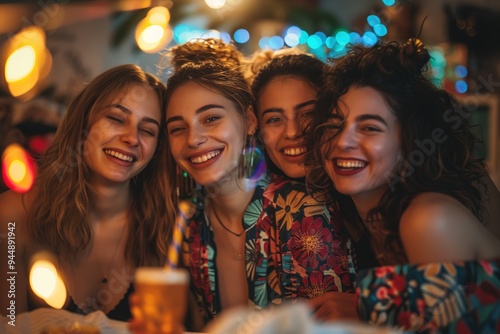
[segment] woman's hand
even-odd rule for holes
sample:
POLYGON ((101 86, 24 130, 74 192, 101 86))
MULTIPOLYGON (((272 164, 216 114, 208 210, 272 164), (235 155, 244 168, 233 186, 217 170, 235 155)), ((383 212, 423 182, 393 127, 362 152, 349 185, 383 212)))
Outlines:
POLYGON ((355 293, 328 292, 327 293, 306 301, 314 312, 313 315, 317 320, 325 321, 334 320, 359 320, 357 309, 357 297, 355 293))

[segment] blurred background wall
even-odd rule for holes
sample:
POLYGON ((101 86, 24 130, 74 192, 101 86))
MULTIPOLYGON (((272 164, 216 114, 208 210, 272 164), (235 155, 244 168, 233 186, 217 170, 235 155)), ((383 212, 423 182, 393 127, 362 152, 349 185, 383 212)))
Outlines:
POLYGON ((119 64, 134 63, 165 79, 169 72, 160 68, 161 54, 166 48, 194 37, 213 36, 232 41, 247 55, 264 48, 300 47, 324 60, 344 54, 346 43, 360 43, 371 45, 378 40, 404 40, 418 35, 431 51, 433 58, 430 74, 435 82, 464 101, 470 109, 473 121, 480 125, 485 145, 477 151, 488 161, 492 177, 499 185, 500 165, 500 147, 498 143, 500 117, 498 115, 500 91, 500 1, 481 0, 217 0, 21 0, 0 2, 0 150, 13 141, 23 142, 35 155, 43 152, 69 101, 85 84, 102 71, 119 64), (148 36, 144 31, 157 32, 148 36))

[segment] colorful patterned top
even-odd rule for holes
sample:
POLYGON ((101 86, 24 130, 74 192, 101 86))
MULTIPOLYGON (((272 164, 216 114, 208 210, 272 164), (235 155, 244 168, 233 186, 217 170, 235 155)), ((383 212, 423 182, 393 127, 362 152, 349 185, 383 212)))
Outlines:
MULTIPOLYGON (((246 230, 245 261, 248 289, 249 303, 260 309, 271 303, 280 304, 282 299, 311 298, 328 291, 354 292, 354 262, 349 239, 339 224, 332 224, 336 217, 331 209, 321 206, 308 195, 303 184, 293 181, 268 176, 259 181, 252 199, 245 212, 242 224, 246 230), (274 229, 279 225, 279 230, 274 229)), ((188 221, 183 248, 183 260, 190 270, 192 287, 196 297, 200 311, 206 321, 213 319, 221 310, 217 280, 216 257, 217 253, 213 231, 204 211, 205 203, 201 195, 194 200, 196 210, 192 218, 188 221)))
POLYGON ((315 200, 307 191, 303 183, 290 180, 276 174, 272 174, 270 186, 264 193, 264 197, 273 207, 276 218, 274 222, 275 228, 271 229, 271 240, 274 244, 271 248, 270 272, 276 272, 279 284, 272 285, 270 300, 277 305, 282 299, 293 300, 300 298, 310 299, 328 292, 354 292, 354 283, 356 279, 354 253, 351 240, 332 205, 324 205, 315 200))
MULTIPOLYGON (((195 214, 188 220, 183 244, 183 261, 190 271, 191 281, 191 286, 196 298, 200 312, 206 323, 214 318, 221 310, 221 306, 217 276, 216 258, 217 252, 212 228, 205 212, 205 200, 203 194, 199 194, 193 201, 196 207, 195 214)), ((268 235, 269 224, 266 219, 264 208, 266 204, 263 200, 263 192, 267 187, 269 180, 265 178, 257 183, 255 191, 250 203, 245 212, 242 223, 246 233, 244 258, 247 278, 249 304, 253 304, 257 308, 262 308, 268 304, 267 268, 269 240, 268 235)))
POLYGON ((500 259, 492 261, 476 261, 435 263, 423 265, 410 264, 393 266, 384 266, 358 272, 358 284, 357 288, 359 313, 362 319, 374 325, 391 325, 406 330, 447 333, 500 333, 500 259))

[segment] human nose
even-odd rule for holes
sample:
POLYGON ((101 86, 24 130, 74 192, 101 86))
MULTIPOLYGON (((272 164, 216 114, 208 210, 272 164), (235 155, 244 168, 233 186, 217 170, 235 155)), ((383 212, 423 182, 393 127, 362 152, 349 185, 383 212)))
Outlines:
POLYGON ((285 133, 286 137, 290 139, 294 139, 301 136, 302 132, 301 128, 297 119, 290 119, 292 120, 287 120, 286 124, 285 133))
POLYGON ((205 142, 206 142, 207 139, 204 133, 201 129, 197 128, 193 128, 189 130, 188 142, 188 146, 192 148, 196 148, 198 147, 205 142))
POLYGON ((136 147, 139 143, 138 130, 135 126, 131 125, 127 127, 126 127, 123 134, 122 135, 122 140, 128 145, 132 147, 136 147))
POLYGON ((335 139, 335 146, 336 146, 343 150, 347 150, 355 148, 357 145, 357 139, 356 132, 353 128, 345 127, 338 133, 338 134, 336 138, 335 139))

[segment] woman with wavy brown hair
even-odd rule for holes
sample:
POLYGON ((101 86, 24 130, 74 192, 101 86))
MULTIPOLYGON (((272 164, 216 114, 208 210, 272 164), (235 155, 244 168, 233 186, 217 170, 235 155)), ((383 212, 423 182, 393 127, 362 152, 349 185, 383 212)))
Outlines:
MULTIPOLYGON (((70 296, 68 309, 80 313, 102 310, 112 319, 129 320, 128 296, 133 289, 132 280, 136 266, 148 265, 155 266, 165 264, 168 242, 176 205, 170 195, 172 190, 165 172, 166 167, 165 102, 165 87, 158 79, 135 65, 122 65, 110 69, 95 78, 72 101, 59 127, 53 143, 41 160, 39 175, 32 190, 25 194, 19 194, 9 191, 0 197, 0 220, 2 232, 6 231, 8 221, 16 223, 17 274, 16 279, 16 313, 28 311, 41 305, 28 286, 30 257, 40 250, 47 250, 57 255, 60 273, 70 296)), ((8 302, 2 283, 1 305, 3 313, 8 302)), ((6 247, 2 246, 1 251, 5 259, 6 247)), ((4 278, 5 270, 0 275, 4 278)))

